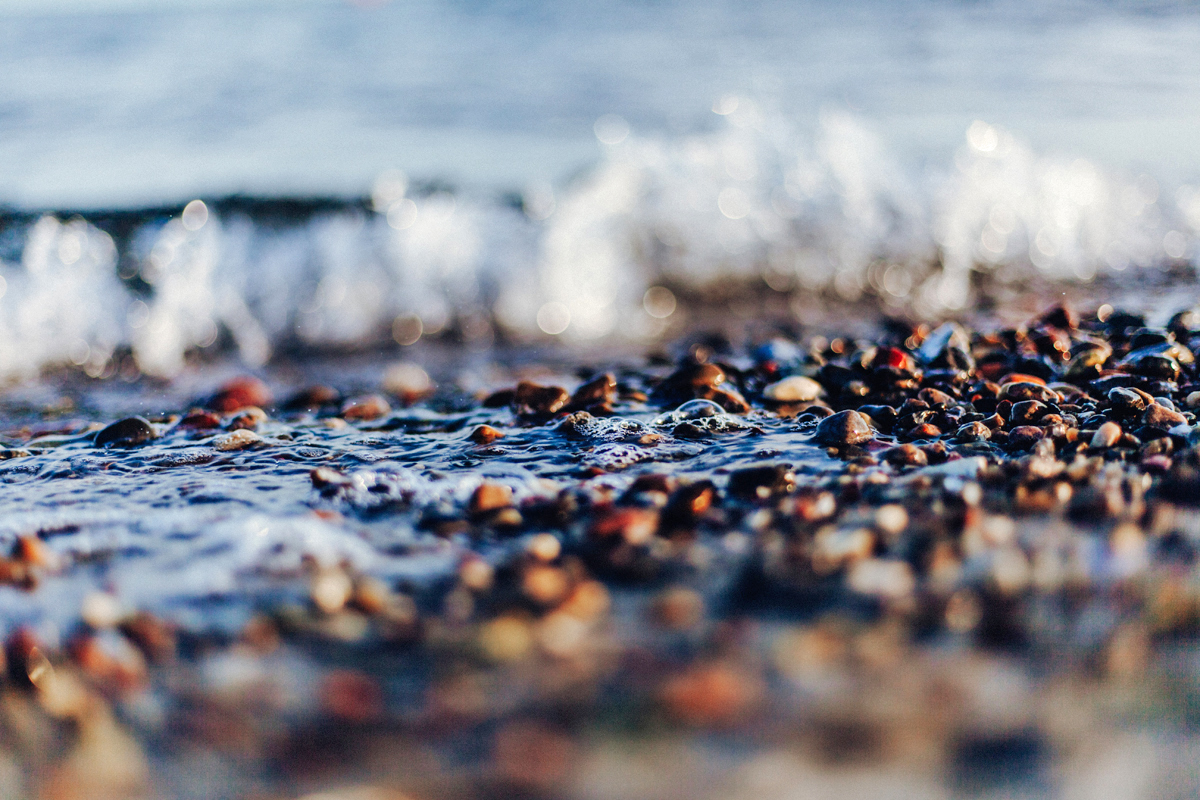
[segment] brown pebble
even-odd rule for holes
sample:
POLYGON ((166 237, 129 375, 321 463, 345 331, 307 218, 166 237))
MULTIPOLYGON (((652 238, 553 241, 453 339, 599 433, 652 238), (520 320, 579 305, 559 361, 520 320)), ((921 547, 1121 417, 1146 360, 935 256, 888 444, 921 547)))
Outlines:
POLYGON ((174 627, 147 612, 140 612, 120 625, 120 629, 143 653, 151 663, 164 663, 174 659, 177 647, 177 635, 174 627))
POLYGON ((1020 376, 1023 380, 1005 383, 1001 387, 1001 397, 1010 400, 1015 403, 1025 400, 1038 400, 1044 402, 1059 403, 1061 399, 1057 392, 1045 386, 1040 380, 1036 383, 1030 380, 1028 376, 1020 376))
POLYGON ((1035 444, 1044 437, 1044 432, 1041 428, 1034 426, 1018 426, 1010 431, 1008 437, 1008 443, 1011 449, 1027 449, 1035 444))
POLYGON ((223 413, 232 413, 249 406, 266 407, 271 405, 272 396, 270 391, 264 382, 254 376, 241 376, 225 383, 211 399, 208 405, 213 410, 223 413))
POLYGON ((909 440, 935 439, 942 434, 941 429, 932 423, 927 422, 915 426, 904 433, 902 438, 909 440))
POLYGON ((924 466, 928 464, 928 456, 913 444, 901 444, 886 451, 883 456, 888 463, 897 466, 924 466))
POLYGON ((255 406, 251 406, 243 409, 234 416, 229 422, 228 427, 231 430, 237 430, 242 429, 253 430, 267 420, 267 415, 262 409, 255 406))
POLYGON ((513 394, 512 403, 517 412, 523 414, 549 414, 556 413, 564 407, 570 398, 569 394, 564 388, 555 386, 543 386, 530 382, 519 382, 513 394))
POLYGON ((1143 424, 1150 427, 1168 429, 1186 423, 1186 418, 1180 413, 1155 402, 1147 407, 1141 418, 1143 424))
POLYGON ((864 443, 874 438, 874 433, 868 417, 858 411, 846 410, 834 414, 822 420, 817 426, 815 438, 818 443, 830 446, 855 445, 864 443))
POLYGON ((468 506, 468 511, 473 515, 480 515, 500 509, 511 507, 513 503, 513 493, 511 488, 505 485, 489 482, 485 482, 476 488, 471 497, 468 506))
POLYGON ((1045 415, 1048 409, 1047 405, 1037 400, 1027 400, 1014 403, 1009 411, 1009 419, 1012 424, 1017 425, 1031 424, 1045 415))
POLYGON ((991 438, 991 429, 982 422, 978 421, 962 425, 955 434, 956 441, 963 443, 985 441, 991 438))
POLYGON ((1119 424, 1112 421, 1105 421, 1096 431, 1091 439, 1090 446, 1098 449, 1114 447, 1120 439, 1122 434, 1122 430, 1119 424))
POLYGON ((751 406, 747 402, 738 392, 728 388, 716 388, 707 393, 706 397, 717 403, 727 412, 739 414, 746 413, 750 410, 751 406))
POLYGON ((391 407, 388 401, 381 395, 375 394, 352 398, 344 403, 341 409, 341 414, 345 419, 367 421, 378 419, 390 413, 391 407))
POLYGON ((480 425, 471 433, 469 437, 472 442, 483 445, 489 444, 505 436, 503 432, 489 425, 480 425))
POLYGON ((603 539, 618 537, 630 544, 642 544, 649 540, 658 531, 659 515, 656 510, 643 508, 623 507, 621 508, 611 508, 600 513, 589 528, 589 535, 596 538, 603 539))
POLYGON ((179 421, 177 427, 182 429, 205 430, 218 428, 222 425, 220 417, 213 413, 200 410, 195 410, 190 412, 179 421))
POLYGON ((603 373, 578 387, 571 397, 570 403, 572 407, 581 408, 612 403, 617 397, 617 385, 615 376, 611 373, 603 373))

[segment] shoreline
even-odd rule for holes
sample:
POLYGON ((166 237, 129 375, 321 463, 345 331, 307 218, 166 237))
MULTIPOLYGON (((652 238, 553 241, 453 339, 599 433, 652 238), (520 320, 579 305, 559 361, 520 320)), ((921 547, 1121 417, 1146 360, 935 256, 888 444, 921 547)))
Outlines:
POLYGON ((40 428, 7 432, 0 477, 10 552, 0 593, 8 671, 0 745, 21 776, 13 796, 194 796, 188 786, 216 764, 225 793, 289 798, 356 785, 381 797, 696 797, 895 788, 899 796, 1042 796, 1056 787, 1083 791, 1108 754, 1134 743, 1162 768, 1141 789, 1188 789, 1200 776, 1170 754, 1200 747, 1185 700, 1200 682, 1189 657, 1200 634, 1200 597, 1190 588, 1200 533, 1195 415, 1200 383, 1190 345, 1200 343, 1200 316, 1179 314, 1159 330, 1122 311, 1082 319, 1058 306, 1010 330, 878 325, 868 340, 816 335, 744 343, 708 337, 646 361, 611 359, 579 373, 569 351, 538 369, 536 353, 491 373, 480 353, 473 390, 410 366, 388 373, 341 363, 342 384, 291 385, 209 372, 162 401, 178 404, 121 420, 120 394, 88 411, 50 408, 40 428), (39 749, 19 733, 22 725, 48 730, 39 749), (686 775, 698 757, 724 766, 686 775))

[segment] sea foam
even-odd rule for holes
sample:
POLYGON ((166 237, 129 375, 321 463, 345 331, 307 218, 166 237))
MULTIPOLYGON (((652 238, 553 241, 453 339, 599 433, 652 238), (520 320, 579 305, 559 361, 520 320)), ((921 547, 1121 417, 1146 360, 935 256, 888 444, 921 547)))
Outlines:
POLYGON ((977 276, 1018 284, 1031 278, 1077 282, 1130 269, 1150 270, 1193 263, 1200 229, 1200 187, 1165 185, 1151 176, 1117 172, 1081 158, 1037 154, 1017 135, 981 121, 971 124, 952 162, 912 168, 889 154, 886 138, 849 113, 829 111, 808 131, 744 98, 723 98, 714 108, 723 119, 713 132, 672 139, 640 136, 611 119, 596 125, 605 155, 591 170, 559 187, 537 186, 506 200, 412 186, 400 172, 381 175, 369 202, 347 202, 281 222, 217 203, 188 205, 191 214, 147 215, 118 246, 100 222, 44 215, 21 228, 19 255, 0 263, 0 376, 20 379, 51 365, 74 364, 95 376, 112 374, 115 353, 129 352, 142 372, 169 377, 183 368, 186 354, 229 345, 249 367, 261 365, 281 348, 343 348, 376 345, 393 334, 404 343, 453 329, 466 343, 488 345, 498 332, 517 339, 554 335, 573 342, 615 338, 645 340, 662 334, 675 307, 674 295, 773 291, 800 295, 823 292, 850 300, 866 296, 910 314, 933 318, 970 307, 977 276))

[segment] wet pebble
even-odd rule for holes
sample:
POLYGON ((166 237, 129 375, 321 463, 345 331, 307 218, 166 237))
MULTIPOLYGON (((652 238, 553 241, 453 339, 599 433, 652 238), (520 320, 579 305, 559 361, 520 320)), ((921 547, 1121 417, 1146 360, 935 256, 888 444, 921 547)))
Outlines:
POLYGON ((816 428, 815 439, 821 444, 829 446, 858 445, 871 440, 874 436, 874 432, 868 417, 858 411, 846 410, 834 414, 822 420, 816 428))
POLYGON ((211 399, 208 405, 212 410, 224 413, 232 413, 249 406, 266 407, 270 406, 272 402, 272 393, 263 381, 253 376, 242 376, 226 382, 211 399))
POLYGON ((1147 426, 1166 430, 1187 423, 1184 415, 1159 403, 1155 402, 1147 407, 1141 418, 1142 423, 1147 426))
POLYGON ((824 389, 818 382, 810 378, 802 376, 792 376, 770 385, 763 390, 763 394, 766 399, 778 403, 791 403, 810 402, 816 400, 824 394, 824 389))
POLYGON ((97 447, 131 447, 144 444, 156 438, 156 432, 152 425, 145 419, 141 417, 130 417, 112 423, 97 433, 94 442, 97 447))
POLYGON ((369 421, 376 420, 391 413, 391 405, 382 395, 376 394, 354 397, 345 402, 341 409, 341 415, 347 420, 369 421))
POLYGON ((234 451, 249 448, 264 442, 261 436, 251 430, 241 429, 219 437, 213 441, 213 446, 220 451, 234 451))
POLYGON ((489 425, 480 425, 473 430, 469 437, 472 442, 483 445, 489 444, 505 436, 503 432, 489 425))
POLYGON ((1107 421, 1100 426, 1093 435, 1089 445, 1093 448, 1102 449, 1114 447, 1120 439, 1122 434, 1122 430, 1119 424, 1111 421, 1107 421))

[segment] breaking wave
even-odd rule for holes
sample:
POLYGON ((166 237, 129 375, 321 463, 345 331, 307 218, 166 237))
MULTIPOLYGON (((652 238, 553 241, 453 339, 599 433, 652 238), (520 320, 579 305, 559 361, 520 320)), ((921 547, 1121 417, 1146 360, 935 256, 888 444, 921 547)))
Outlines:
POLYGON ((534 186, 510 198, 479 197, 409 182, 400 172, 381 175, 368 200, 314 204, 288 216, 261 212, 271 204, 198 200, 168 213, 147 211, 114 225, 115 216, 12 213, 0 218, 0 377, 21 378, 53 365, 76 365, 95 377, 113 373, 117 354, 129 354, 145 374, 177 374, 189 353, 232 347, 249 366, 261 365, 282 348, 348 348, 375 345, 389 336, 401 344, 448 333, 485 346, 499 332, 516 339, 555 335, 570 341, 661 336, 686 298, 719 289, 722 296, 768 291, 798 295, 828 293, 851 300, 865 295, 914 315, 932 317, 972 306, 981 276, 1005 283, 1039 280, 1079 282, 1132 269, 1190 268, 1196 257, 1200 217, 1200 187, 1167 185, 1154 177, 1113 171, 1083 159, 1034 153, 1017 135, 980 121, 971 124, 952 162, 910 169, 889 154, 886 140, 850 114, 828 111, 815 130, 803 130, 745 98, 723 97, 713 107, 722 119, 714 132, 675 139, 639 137, 619 117, 600 118, 595 127, 606 154, 589 172, 560 187, 534 186))

